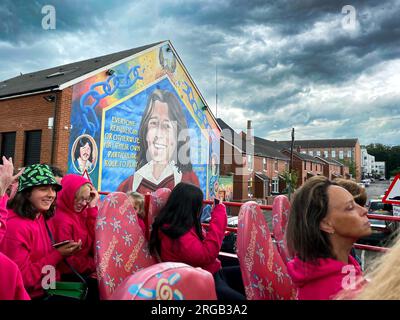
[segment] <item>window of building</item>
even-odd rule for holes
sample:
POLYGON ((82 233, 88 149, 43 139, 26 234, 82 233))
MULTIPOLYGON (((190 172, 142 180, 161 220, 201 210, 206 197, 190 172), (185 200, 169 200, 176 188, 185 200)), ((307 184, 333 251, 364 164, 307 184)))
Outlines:
POLYGON ((324 158, 328 158, 328 151, 324 151, 324 158))
POLYGON ((275 193, 279 193, 279 179, 277 178, 273 178, 272 181, 272 192, 275 193))
POLYGON ((40 130, 35 130, 33 131, 26 131, 25 136, 25 149, 24 162, 24 166, 28 166, 28 165, 40 163, 41 145, 41 139, 42 131, 40 130))
POLYGON ((320 157, 321 155, 321 151, 317 150, 319 151, 316 151, 316 155, 320 157))
POLYGON ((267 168, 267 159, 265 158, 263 158, 263 170, 265 170, 266 172, 267 168))
POLYGON ((278 171, 278 162, 279 161, 275 160, 274 165, 274 170, 277 171, 278 171))
POLYGON ((331 157, 334 158, 336 157, 336 152, 337 151, 333 150, 331 152, 331 157))
POLYGON ((310 157, 311 156, 313 156, 313 151, 311 149, 309 152, 310 157))
MULTIPOLYGON (((2 133, 1 136, 1 156, 5 156, 8 160, 9 157, 11 157, 14 159, 15 152, 15 148, 16 132, 8 132, 6 133, 2 133)), ((0 158, 0 162, 2 165, 2 158, 0 158)))
POLYGON ((339 159, 344 159, 344 154, 343 150, 340 150, 339 153, 339 159))
POLYGON ((351 158, 352 156, 351 150, 348 150, 347 153, 347 158, 351 158))
POLYGON ((307 167, 307 162, 305 160, 304 162, 304 170, 308 169, 307 168, 306 165, 307 167))

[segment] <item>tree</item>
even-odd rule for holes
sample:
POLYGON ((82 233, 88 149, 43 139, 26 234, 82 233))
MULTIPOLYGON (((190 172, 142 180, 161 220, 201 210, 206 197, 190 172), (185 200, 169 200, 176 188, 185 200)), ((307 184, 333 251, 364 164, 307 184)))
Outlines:
POLYGON ((281 175, 286 185, 285 191, 283 192, 288 194, 289 201, 291 197, 292 192, 293 194, 297 186, 298 176, 298 175, 297 171, 293 170, 290 173, 289 170, 284 170, 281 175))
POLYGON ((388 146, 378 143, 376 144, 370 144, 366 146, 368 154, 375 156, 375 161, 384 161, 386 164, 386 178, 393 176, 393 172, 398 172, 398 168, 400 168, 400 146, 388 146))
POLYGON ((354 161, 350 159, 345 159, 340 161, 346 166, 349 167, 349 172, 352 176, 354 179, 356 176, 356 165, 354 161))

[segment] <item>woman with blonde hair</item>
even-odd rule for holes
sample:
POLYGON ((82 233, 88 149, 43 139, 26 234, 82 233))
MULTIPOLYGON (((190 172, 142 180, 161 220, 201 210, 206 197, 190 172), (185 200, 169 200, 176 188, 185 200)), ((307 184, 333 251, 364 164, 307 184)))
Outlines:
POLYGON ((353 299, 360 300, 400 300, 400 266, 399 262, 400 254, 400 236, 397 236, 397 240, 393 246, 384 254, 375 260, 365 277, 368 280, 361 290, 355 296, 353 299))

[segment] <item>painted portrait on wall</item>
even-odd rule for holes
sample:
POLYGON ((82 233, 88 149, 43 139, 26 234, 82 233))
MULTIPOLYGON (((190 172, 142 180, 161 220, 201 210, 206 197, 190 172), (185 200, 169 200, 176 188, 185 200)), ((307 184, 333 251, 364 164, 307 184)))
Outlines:
POLYGON ((70 172, 79 173, 86 169, 96 187, 102 191, 136 191, 144 194, 162 187, 172 188, 179 182, 187 182, 200 186, 206 198, 215 195, 214 183, 218 181, 219 165, 211 164, 212 158, 219 159, 219 130, 215 120, 204 106, 205 104, 187 72, 168 41, 142 53, 135 54, 131 59, 113 67, 113 73, 101 72, 73 86, 69 163, 70 172))
POLYGON ((97 145, 94 139, 89 135, 85 134, 79 136, 75 139, 74 143, 71 149, 71 155, 70 157, 74 160, 70 163, 72 164, 72 168, 70 168, 70 171, 75 173, 82 174, 86 170, 89 175, 95 168, 97 164, 98 156, 98 150, 97 145))

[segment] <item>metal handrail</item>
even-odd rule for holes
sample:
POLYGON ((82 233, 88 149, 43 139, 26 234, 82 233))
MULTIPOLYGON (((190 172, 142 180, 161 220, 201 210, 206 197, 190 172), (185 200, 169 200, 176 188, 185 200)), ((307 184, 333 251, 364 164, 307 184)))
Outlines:
MULTIPOLYGON (((355 243, 354 248, 362 250, 366 250, 380 252, 385 252, 389 250, 388 248, 355 243)), ((400 217, 396 216, 392 216, 376 214, 367 214, 367 217, 370 219, 400 222, 400 217)), ((150 195, 149 193, 145 195, 145 217, 146 231, 148 232, 149 229, 147 225, 148 221, 147 220, 148 213, 150 200, 150 195)), ((240 207, 247 202, 222 202, 225 206, 232 207, 240 207)), ((258 205, 262 210, 266 210, 271 211, 272 209, 272 205, 258 205)), ((232 232, 237 233, 237 227, 226 227, 226 232, 232 232)), ((203 200, 203 204, 209 205, 213 205, 215 201, 209 200, 203 200)), ((103 195, 107 195, 111 192, 99 191, 99 194, 103 195)), ((209 225, 206 223, 201 223, 205 228, 209 225)), ((273 237, 273 233, 271 233, 272 238, 273 237)))

